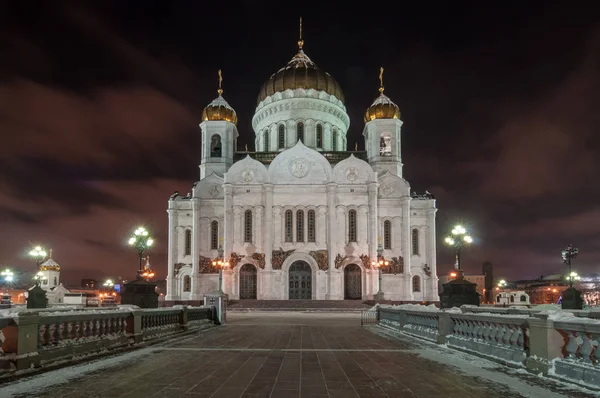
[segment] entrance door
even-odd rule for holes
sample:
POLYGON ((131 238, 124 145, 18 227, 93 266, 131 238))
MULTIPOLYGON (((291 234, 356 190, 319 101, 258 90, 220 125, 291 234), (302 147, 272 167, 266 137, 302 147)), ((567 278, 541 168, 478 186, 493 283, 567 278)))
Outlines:
POLYGON ((257 299, 257 270, 255 266, 247 263, 242 266, 239 273, 240 279, 240 299, 257 299))
POLYGON ((312 299, 312 271, 310 265, 302 261, 297 261, 292 264, 289 270, 289 299, 303 299, 308 300, 312 299))
POLYGON ((362 299, 362 275, 361 270, 359 266, 355 264, 350 264, 344 268, 344 299, 362 299))

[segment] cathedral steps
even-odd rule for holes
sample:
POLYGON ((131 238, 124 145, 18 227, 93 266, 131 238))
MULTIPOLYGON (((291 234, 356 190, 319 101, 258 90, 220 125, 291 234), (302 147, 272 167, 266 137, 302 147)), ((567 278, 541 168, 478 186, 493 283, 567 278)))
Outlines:
POLYGON ((369 309, 371 306, 360 300, 241 300, 237 301, 230 301, 228 308, 229 311, 238 312, 263 311, 324 311, 347 312, 360 312, 369 309))

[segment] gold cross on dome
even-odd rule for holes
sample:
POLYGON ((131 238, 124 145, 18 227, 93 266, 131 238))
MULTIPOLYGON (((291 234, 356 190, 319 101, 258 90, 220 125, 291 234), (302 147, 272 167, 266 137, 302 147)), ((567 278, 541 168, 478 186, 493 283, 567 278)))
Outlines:
POLYGON ((384 89, 383 82, 383 76, 384 68, 382 67, 380 67, 379 79, 380 81, 380 87, 379 89, 380 93, 383 93, 384 89))
POLYGON ((218 71, 218 82, 219 80, 218 91, 218 92, 220 96, 223 92, 222 87, 222 83, 223 79, 222 76, 222 72, 220 68, 218 71))
POLYGON ((302 50, 304 42, 302 36, 302 17, 300 17, 299 32, 299 38, 298 45, 300 50, 302 50))

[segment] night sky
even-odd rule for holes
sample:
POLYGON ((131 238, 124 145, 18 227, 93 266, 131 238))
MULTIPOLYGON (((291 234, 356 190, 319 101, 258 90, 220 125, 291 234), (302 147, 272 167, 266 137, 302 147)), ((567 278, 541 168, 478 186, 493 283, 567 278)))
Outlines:
POLYGON ((136 225, 145 224, 157 239, 151 262, 162 278, 166 273, 167 199, 174 190, 186 194, 199 176, 200 146, 200 118, 203 107, 216 96, 217 69, 223 69, 225 98, 238 111, 239 146, 255 146, 251 121, 260 85, 295 54, 299 16, 304 18, 305 53, 341 83, 351 121, 347 145, 362 148, 363 113, 378 94, 378 68, 384 65, 386 94, 399 105, 402 114, 404 175, 416 192, 430 191, 437 197, 438 273, 447 272, 453 262, 453 251, 443 246, 443 237, 456 221, 465 224, 476 240, 463 256, 466 272, 479 272, 483 261, 493 261, 497 277, 525 278, 564 271, 559 251, 570 243, 581 249, 574 268, 581 273, 599 272, 600 246, 600 111, 600 19, 596 10, 561 2, 445 2, 361 2, 351 9, 351 2, 262 2, 146 1, 43 2, 5 1, 0 3, 0 263, 30 271, 36 267, 26 254, 32 243, 52 247, 66 283, 78 283, 81 277, 133 277, 137 268, 136 254, 124 244, 136 225))

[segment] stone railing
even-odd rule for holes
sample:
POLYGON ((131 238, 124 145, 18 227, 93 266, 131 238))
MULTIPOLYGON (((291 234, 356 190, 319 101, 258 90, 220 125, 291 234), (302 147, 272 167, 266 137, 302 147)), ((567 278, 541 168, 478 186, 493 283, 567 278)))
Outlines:
POLYGON ((495 309, 487 312, 467 307, 445 311, 423 306, 421 311, 415 304, 406 306, 382 306, 378 308, 379 325, 468 352, 499 362, 513 366, 522 367, 536 374, 541 373, 584 385, 593 388, 600 389, 600 312, 592 311, 546 311, 531 309, 495 309))
POLYGON ((190 330, 196 330, 213 324, 214 309, 208 306, 199 308, 157 309, 122 309, 100 310, 62 311, 53 312, 45 311, 34 312, 30 311, 11 314, 12 317, 0 318, 0 339, 2 343, 0 357, 0 368, 5 371, 26 369, 76 357, 98 353, 102 351, 127 347, 190 330))

